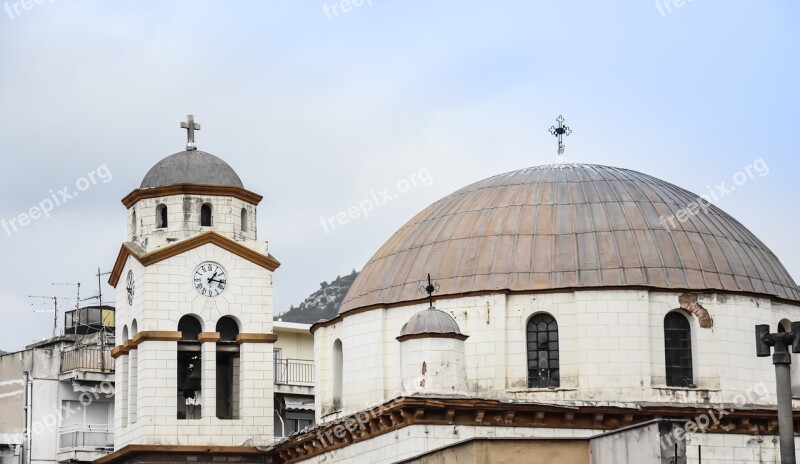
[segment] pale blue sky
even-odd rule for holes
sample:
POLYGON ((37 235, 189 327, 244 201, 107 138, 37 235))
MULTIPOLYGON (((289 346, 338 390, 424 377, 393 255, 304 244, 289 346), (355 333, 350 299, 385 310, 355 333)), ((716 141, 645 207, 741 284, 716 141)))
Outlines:
POLYGON ((8 11, 0 11, 0 152, 2 156, 0 218, 12 218, 104 163, 114 176, 10 236, 0 229, 0 307, 6 322, 0 325, 0 350, 17 349, 50 333, 50 315, 31 312, 27 294, 53 294, 50 283, 81 280, 87 294, 94 289, 94 268, 110 269, 125 234, 125 210, 119 200, 137 186, 148 169, 160 159, 183 148, 184 135, 177 125, 190 112, 204 128, 196 135, 200 148, 222 157, 240 173, 246 187, 265 196, 259 210, 259 234, 283 264, 275 276, 275 306, 281 311, 299 302, 323 281, 359 268, 397 228, 422 208, 460 187, 493 174, 555 161, 555 139, 546 131, 560 113, 575 132, 565 140, 568 160, 637 169, 702 194, 763 156, 771 173, 751 180, 717 203, 757 234, 777 254, 796 279, 800 274, 800 250, 794 239, 800 224, 793 203, 800 193, 796 142, 800 74, 800 8, 795 1, 689 1, 662 16, 654 1, 496 2, 373 0, 329 20, 321 2, 101 1, 46 0, 16 15, 11 1, 8 11), (370 219, 359 218, 326 235, 319 222, 427 167, 433 180, 375 209, 370 219))

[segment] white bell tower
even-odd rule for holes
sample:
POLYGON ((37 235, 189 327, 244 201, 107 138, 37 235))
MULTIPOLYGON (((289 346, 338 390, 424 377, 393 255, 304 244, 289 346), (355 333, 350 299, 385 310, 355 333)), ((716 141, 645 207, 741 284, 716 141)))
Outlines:
POLYGON ((272 274, 281 264, 268 253, 268 243, 257 240, 256 208, 262 197, 245 189, 237 173, 221 159, 196 149, 193 132, 200 129, 191 116, 181 125, 188 130, 187 150, 164 158, 149 171, 140 185, 122 200, 128 211, 128 236, 120 250, 109 281, 115 287, 118 343, 113 353, 116 359, 116 389, 115 450, 131 445, 204 446, 240 446, 251 440, 273 436, 273 381, 272 344, 277 337, 272 333, 272 274))

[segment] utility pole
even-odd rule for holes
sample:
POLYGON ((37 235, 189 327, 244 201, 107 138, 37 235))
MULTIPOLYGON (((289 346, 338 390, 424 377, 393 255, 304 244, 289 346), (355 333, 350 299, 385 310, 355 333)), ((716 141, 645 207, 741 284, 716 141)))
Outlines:
POLYGON ((791 332, 784 332, 770 333, 769 325, 755 325, 757 357, 766 357, 770 355, 770 347, 775 347, 772 357, 776 372, 776 382, 781 464, 796 464, 796 460, 794 436, 794 426, 790 376, 791 356, 789 346, 794 353, 800 353, 800 322, 791 322, 791 332))
MULTIPOLYGON (((57 335, 58 306, 57 302, 59 297, 53 296, 33 296, 29 295, 29 298, 45 299, 49 299, 53 301, 53 310, 34 310, 34 312, 46 312, 53 311, 54 315, 53 336, 54 339, 57 335)), ((30 305, 35 305, 35 302, 30 305)))

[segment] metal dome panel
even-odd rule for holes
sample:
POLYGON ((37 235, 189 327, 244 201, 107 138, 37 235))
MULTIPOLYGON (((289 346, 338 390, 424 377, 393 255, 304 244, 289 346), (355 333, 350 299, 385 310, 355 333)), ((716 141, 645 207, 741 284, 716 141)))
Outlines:
POLYGON ((697 195, 654 177, 626 169, 594 165, 554 165, 529 168, 488 178, 466 187, 430 205, 398 230, 365 265, 345 298, 340 313, 367 306, 420 300, 419 285, 430 272, 441 286, 441 296, 486 291, 528 291, 579 288, 618 287, 649 287, 658 289, 745 292, 800 302, 800 289, 775 255, 753 234, 724 211, 710 204, 684 220, 665 220, 698 201, 697 195))

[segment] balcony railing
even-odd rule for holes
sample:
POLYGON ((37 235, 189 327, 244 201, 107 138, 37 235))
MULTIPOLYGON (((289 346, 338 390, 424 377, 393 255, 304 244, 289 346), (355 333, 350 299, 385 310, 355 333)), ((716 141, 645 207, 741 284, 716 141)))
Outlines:
POLYGON ((276 384, 297 385, 313 385, 314 381, 314 363, 310 360, 284 359, 276 359, 274 362, 274 376, 276 384))
POLYGON ((86 346, 62 352, 61 357, 61 373, 78 370, 107 373, 114 372, 114 361, 111 355, 111 351, 110 347, 93 346, 86 346))
POLYGON ((92 451, 106 449, 113 449, 113 431, 110 425, 106 424, 74 424, 76 425, 62 426, 59 431, 59 452, 78 451, 92 451))

